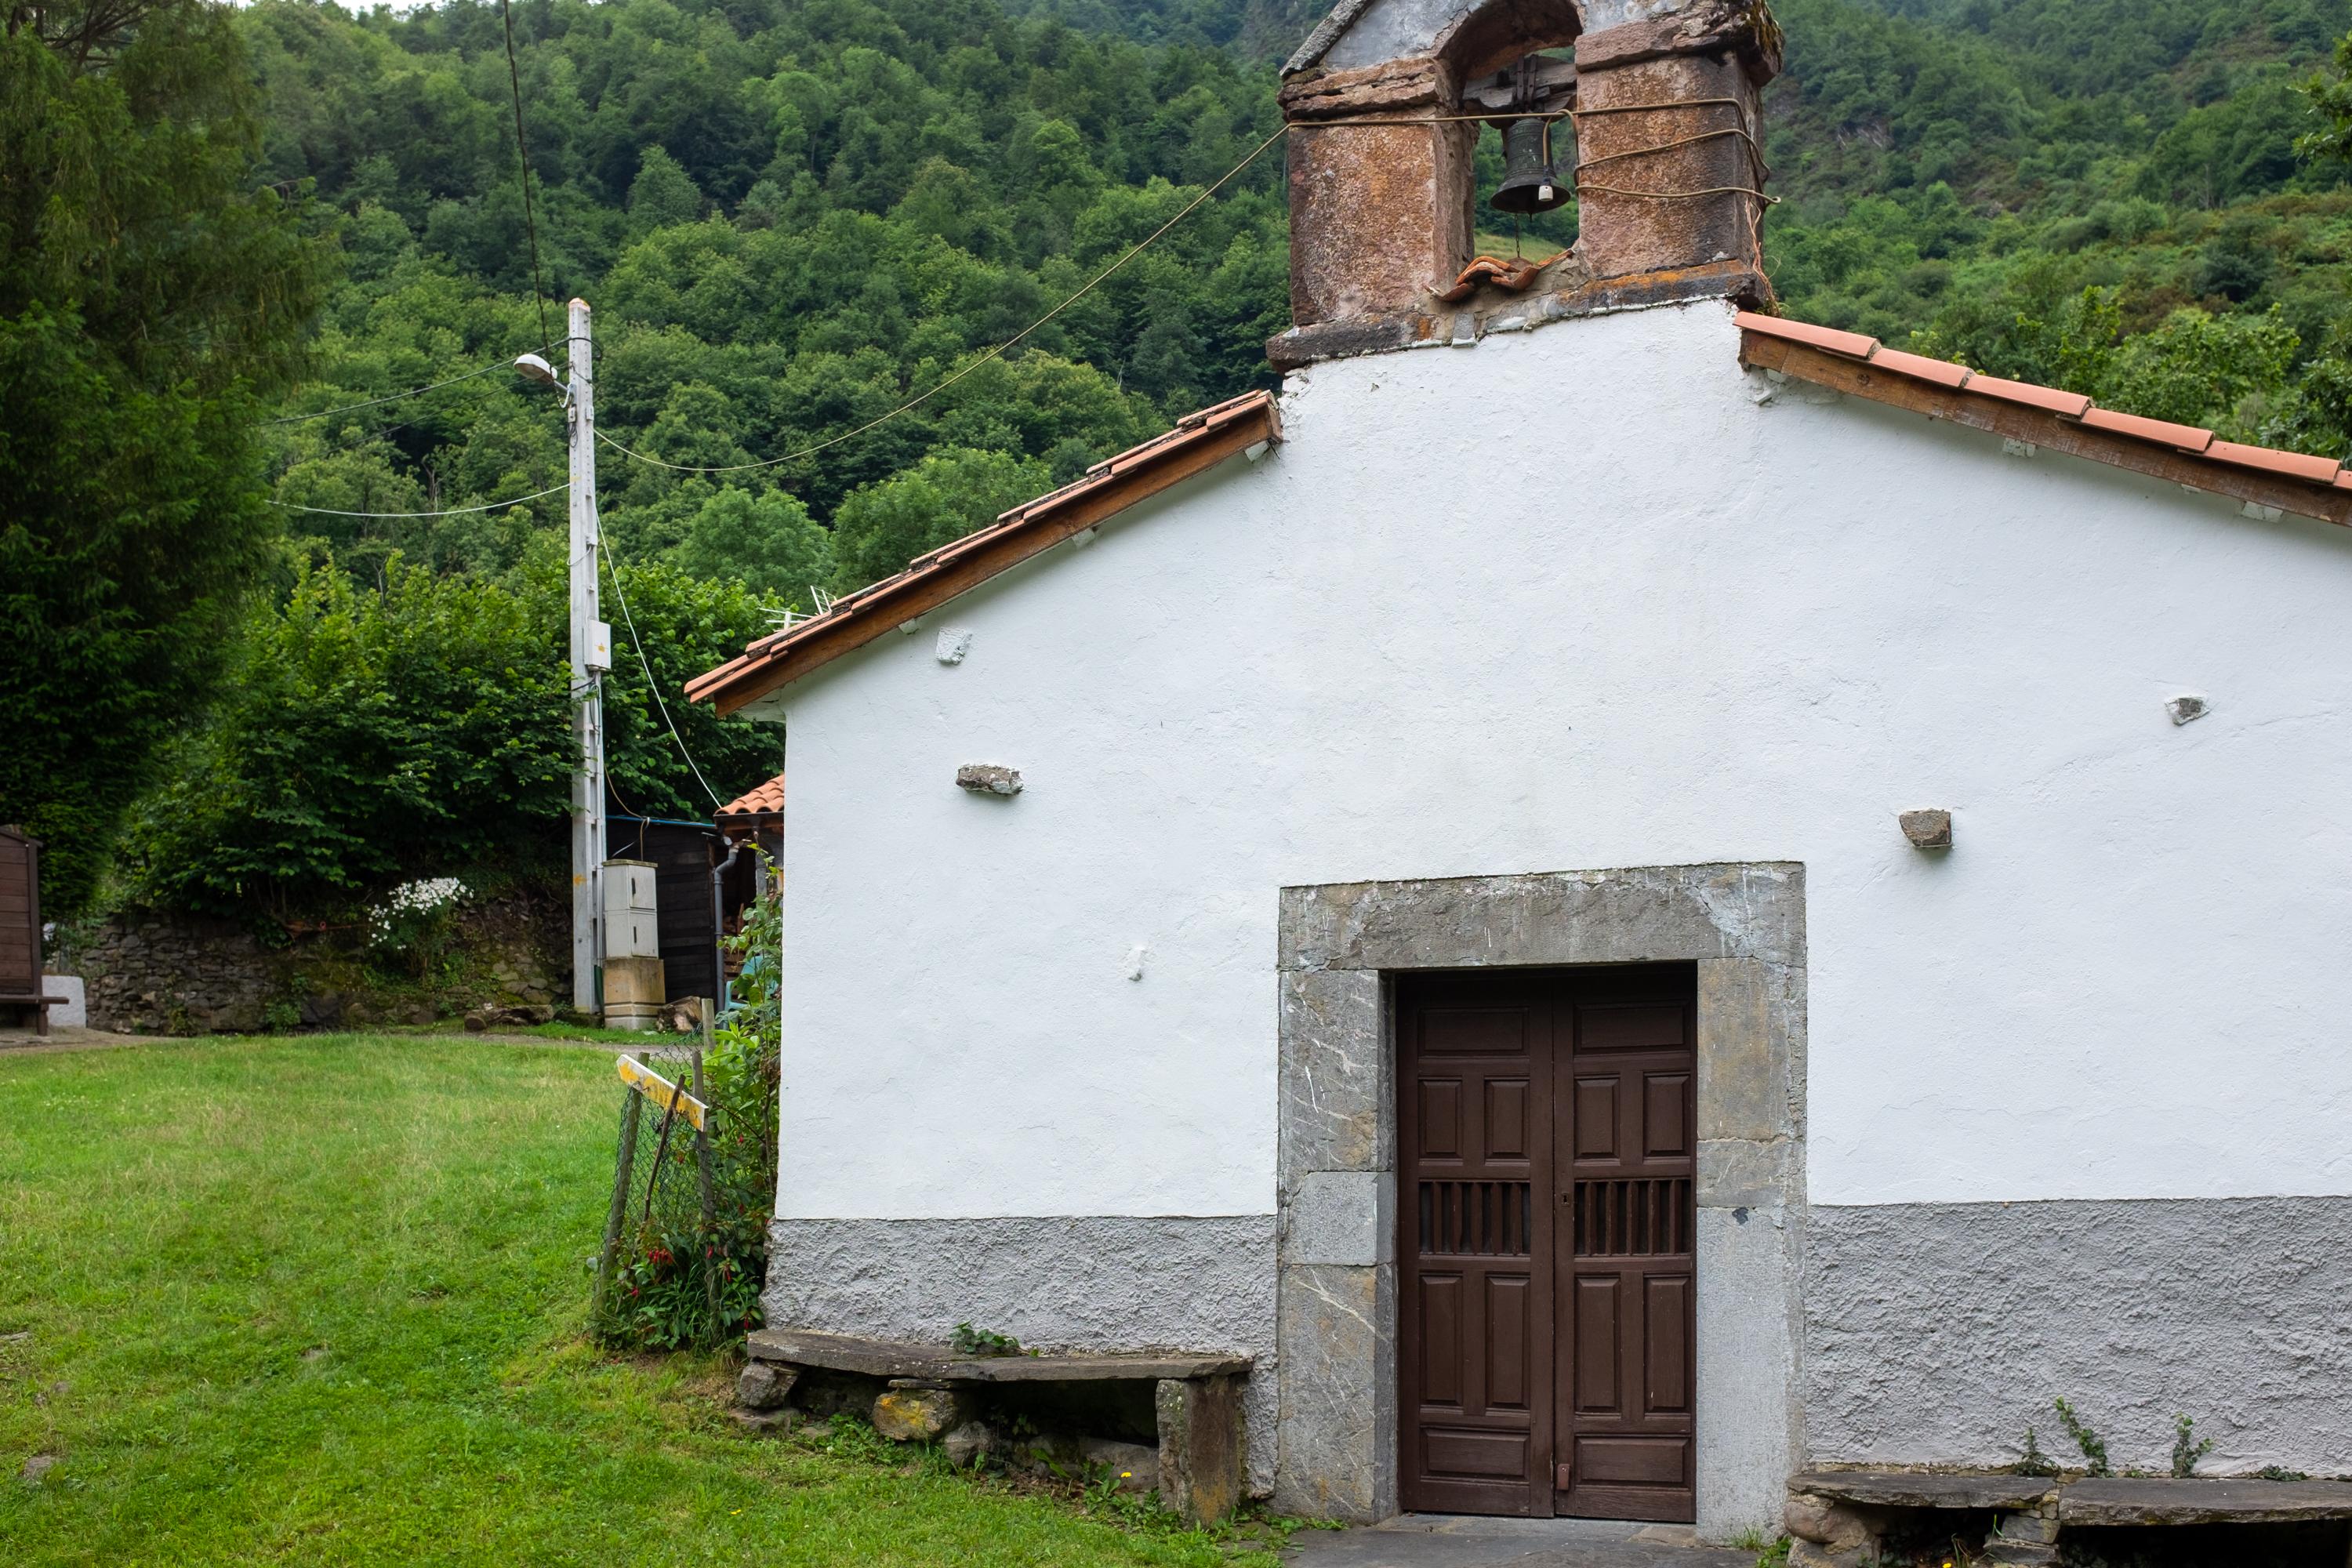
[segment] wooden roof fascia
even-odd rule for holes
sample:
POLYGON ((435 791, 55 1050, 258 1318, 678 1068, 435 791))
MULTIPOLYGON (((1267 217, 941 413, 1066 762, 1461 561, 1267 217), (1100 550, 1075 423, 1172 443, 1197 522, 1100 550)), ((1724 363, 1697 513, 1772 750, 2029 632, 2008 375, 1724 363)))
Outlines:
POLYGON ((810 672, 904 626, 1019 563, 1069 540, 1148 498, 1248 450, 1281 439, 1280 416, 1271 398, 1261 395, 1255 404, 1180 440, 1162 439, 1114 460, 1106 482, 1070 487, 1014 511, 1007 522, 937 551, 930 563, 862 591, 840 613, 808 623, 765 651, 757 649, 687 684, 689 700, 711 701, 719 716, 730 715, 810 672))
POLYGON ((1742 330, 1741 361, 1750 367, 1778 372, 1812 384, 2248 503, 2352 527, 2352 489, 2279 476, 2084 424, 2076 419, 1990 394, 1941 385, 1838 353, 1752 330, 1742 330))

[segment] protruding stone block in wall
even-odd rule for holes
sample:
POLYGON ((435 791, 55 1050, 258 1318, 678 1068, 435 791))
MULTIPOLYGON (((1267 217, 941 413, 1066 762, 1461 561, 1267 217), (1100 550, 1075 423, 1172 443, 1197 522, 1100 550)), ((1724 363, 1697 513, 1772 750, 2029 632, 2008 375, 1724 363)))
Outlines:
POLYGON ((1951 812, 1941 809, 1925 809, 1900 813, 1900 823, 1906 837, 1915 848, 1925 850, 1950 849, 1954 844, 1951 812))
POLYGON ((1159 1439, 1158 1473, 1160 1496, 1164 1506, 1196 1524, 1212 1522, 1229 1517, 1243 1500, 1244 1479, 1242 1403, 1238 1382, 1230 1375, 1191 1379, 1162 1379, 1156 1384, 1155 1398, 1159 1439))

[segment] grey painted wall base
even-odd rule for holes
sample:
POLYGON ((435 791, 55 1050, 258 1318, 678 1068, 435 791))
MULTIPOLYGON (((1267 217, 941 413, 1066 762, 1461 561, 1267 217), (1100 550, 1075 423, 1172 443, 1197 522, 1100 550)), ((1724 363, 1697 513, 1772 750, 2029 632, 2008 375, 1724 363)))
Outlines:
POLYGON ((1282 891, 1278 1187, 1280 1268, 1276 1506, 1288 1511, 1344 1520, 1380 1520, 1398 1511, 1396 1089, 1389 979, 1416 970, 1696 961, 1698 975, 1697 1500, 1701 1535, 1723 1541, 1748 1528, 1778 1532, 1786 1477, 1804 1460, 1799 1366, 1804 1215, 1805 949, 1803 868, 1790 863, 1670 867, 1291 888, 1282 891))
POLYGON ((2207 1473, 2245 1472, 2272 1464, 2328 1476, 2352 1469, 2352 1196, 1817 1207, 1810 1213, 1806 1355, 1810 1437, 1815 1463, 2011 1463, 2032 1424, 2054 1458, 2079 1462, 2057 1430, 2051 1401, 2063 1395, 2108 1442, 2114 1465, 2166 1469, 2178 1413, 2218 1444, 2200 1468, 2207 1473))
POLYGON ((1045 1348, 1243 1351, 1256 1356, 1259 1367, 1243 1389, 1251 1491, 1263 1496, 1272 1486, 1274 1451, 1275 1248, 1273 1215, 1205 1217, 1060 1216, 912 1220, 779 1219, 772 1222, 765 1311, 772 1325, 938 1342, 964 1321, 1045 1348))

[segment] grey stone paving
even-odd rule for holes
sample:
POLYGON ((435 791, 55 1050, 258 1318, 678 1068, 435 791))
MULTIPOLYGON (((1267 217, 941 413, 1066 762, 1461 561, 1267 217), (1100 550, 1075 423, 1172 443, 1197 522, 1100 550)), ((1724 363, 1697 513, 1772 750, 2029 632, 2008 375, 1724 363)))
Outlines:
POLYGON ((1754 1568, 1755 1553, 1702 1547, 1688 1528, 1573 1520, 1519 1520, 1408 1514, 1379 1525, 1336 1531, 1303 1531, 1295 1535, 1285 1562, 1299 1568, 1754 1568))

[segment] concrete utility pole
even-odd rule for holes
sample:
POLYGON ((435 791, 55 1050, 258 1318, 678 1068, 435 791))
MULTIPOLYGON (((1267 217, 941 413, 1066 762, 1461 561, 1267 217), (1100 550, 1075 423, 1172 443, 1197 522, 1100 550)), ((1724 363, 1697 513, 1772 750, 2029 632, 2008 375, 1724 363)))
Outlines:
POLYGON ((610 668, 610 629, 601 619, 599 570, 601 542, 596 505, 593 377, 589 305, 576 297, 569 304, 569 459, 570 675, 575 744, 572 823, 573 1007, 591 1016, 601 1010, 601 881, 606 845, 604 728, 602 721, 601 678, 610 668))

